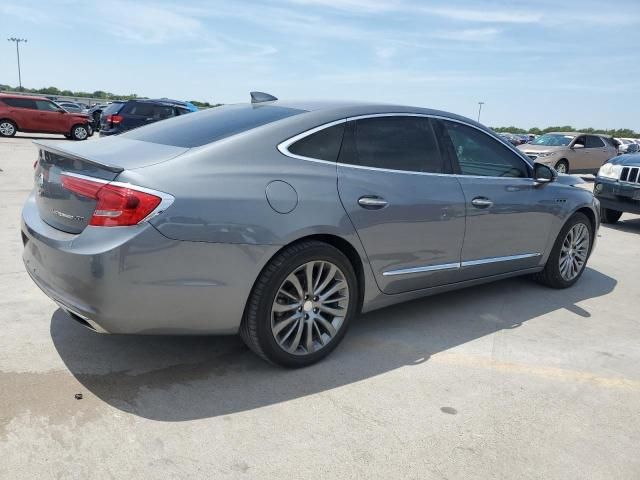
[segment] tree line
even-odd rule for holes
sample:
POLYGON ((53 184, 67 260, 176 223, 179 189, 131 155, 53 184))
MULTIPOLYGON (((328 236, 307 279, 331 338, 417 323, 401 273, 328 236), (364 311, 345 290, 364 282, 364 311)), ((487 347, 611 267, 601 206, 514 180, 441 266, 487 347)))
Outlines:
POLYGON ((618 138, 640 138, 640 134, 630 129, 605 129, 583 128, 577 129, 568 125, 563 126, 553 126, 542 129, 535 127, 527 130, 513 126, 505 127, 491 127, 495 132, 502 133, 525 134, 529 133, 537 135, 552 132, 580 132, 589 134, 600 134, 609 135, 618 138))
MULTIPOLYGON (((0 91, 12 91, 45 95, 75 97, 94 98, 108 100, 112 100, 116 99, 121 100, 128 100, 133 99, 144 98, 146 97, 140 97, 135 93, 127 95, 114 94, 110 92, 102 91, 87 92, 81 91, 61 90, 54 86, 37 89, 21 87, 13 87, 9 85, 0 84, 0 91)), ((209 108, 222 105, 220 104, 212 104, 208 102, 203 102, 195 100, 190 100, 188 101, 200 108, 209 108)))

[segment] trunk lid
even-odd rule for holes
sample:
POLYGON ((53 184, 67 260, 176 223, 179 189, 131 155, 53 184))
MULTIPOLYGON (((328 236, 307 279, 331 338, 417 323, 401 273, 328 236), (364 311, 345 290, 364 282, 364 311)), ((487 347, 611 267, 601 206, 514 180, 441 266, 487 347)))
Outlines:
POLYGON ((69 233, 80 234, 90 221, 96 206, 96 200, 78 195, 64 188, 62 182, 62 174, 82 175, 106 182, 113 181, 124 170, 134 169, 169 160, 183 153, 189 149, 114 137, 96 141, 74 142, 35 141, 39 154, 35 175, 36 202, 41 218, 52 227, 69 233))

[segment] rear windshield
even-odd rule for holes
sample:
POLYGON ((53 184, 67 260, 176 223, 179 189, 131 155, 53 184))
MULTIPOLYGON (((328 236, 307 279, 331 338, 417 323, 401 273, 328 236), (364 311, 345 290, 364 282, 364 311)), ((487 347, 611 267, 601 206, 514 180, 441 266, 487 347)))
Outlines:
POLYGON ((103 114, 106 115, 114 114, 118 112, 120 108, 124 105, 124 103, 116 102, 110 104, 103 110, 103 114))
POLYGON ((159 122, 124 133, 121 136, 137 140, 186 148, 198 147, 282 119, 305 112, 304 110, 268 105, 241 104, 213 108, 203 111, 159 122))

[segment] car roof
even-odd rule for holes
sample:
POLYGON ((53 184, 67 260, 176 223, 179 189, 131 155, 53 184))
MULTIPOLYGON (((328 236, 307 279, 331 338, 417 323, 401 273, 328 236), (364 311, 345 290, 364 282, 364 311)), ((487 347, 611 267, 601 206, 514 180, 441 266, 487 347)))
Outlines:
POLYGON ((473 120, 459 115, 434 109, 404 105, 359 101, 329 100, 277 100, 273 101, 256 103, 248 105, 269 105, 300 110, 307 112, 340 118, 368 115, 400 113, 413 114, 419 114, 457 120, 479 126, 486 130, 486 128, 473 120))
POLYGON ((602 137, 609 138, 614 138, 609 135, 596 133, 571 132, 548 132, 546 133, 558 135, 572 136, 589 135, 602 137))
POLYGON ((49 99, 45 97, 41 96, 24 95, 16 94, 10 94, 0 93, 0 98, 19 98, 35 100, 44 100, 49 101, 49 99))

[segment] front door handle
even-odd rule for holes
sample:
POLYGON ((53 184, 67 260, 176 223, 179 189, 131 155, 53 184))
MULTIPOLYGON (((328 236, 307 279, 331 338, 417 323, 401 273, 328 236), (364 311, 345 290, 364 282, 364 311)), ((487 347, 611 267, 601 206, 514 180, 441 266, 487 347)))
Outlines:
POLYGON ((358 204, 362 207, 366 209, 379 209, 383 208, 388 205, 388 202, 384 199, 380 197, 374 196, 363 196, 358 199, 358 204))
POLYGON ((487 198, 483 197, 475 197, 471 202, 474 207, 484 209, 492 206, 493 202, 487 198))

